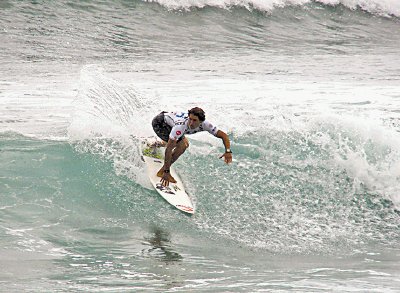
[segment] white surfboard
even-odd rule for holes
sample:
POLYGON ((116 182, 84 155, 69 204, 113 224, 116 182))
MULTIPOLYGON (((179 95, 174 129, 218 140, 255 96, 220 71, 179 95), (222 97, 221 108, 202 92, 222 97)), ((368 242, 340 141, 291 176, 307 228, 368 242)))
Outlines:
POLYGON ((163 186, 160 181, 161 178, 156 175, 159 169, 164 165, 164 159, 165 147, 153 147, 155 140, 148 139, 142 141, 141 146, 142 158, 146 165, 147 169, 147 173, 149 177, 151 183, 157 192, 169 203, 185 213, 194 214, 194 207, 190 197, 185 191, 183 184, 181 180, 178 175, 172 167, 170 168, 170 172, 177 182, 178 183, 169 183, 169 186, 163 186))

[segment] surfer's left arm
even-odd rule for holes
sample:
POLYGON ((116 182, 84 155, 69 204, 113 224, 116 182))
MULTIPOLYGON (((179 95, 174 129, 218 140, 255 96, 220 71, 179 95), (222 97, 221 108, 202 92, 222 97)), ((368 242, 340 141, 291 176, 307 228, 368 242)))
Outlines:
POLYGON ((220 158, 224 157, 225 162, 228 164, 232 162, 232 153, 230 149, 230 141, 228 135, 224 132, 220 130, 218 130, 216 134, 216 137, 221 138, 225 147, 225 152, 224 154, 220 156, 220 158))

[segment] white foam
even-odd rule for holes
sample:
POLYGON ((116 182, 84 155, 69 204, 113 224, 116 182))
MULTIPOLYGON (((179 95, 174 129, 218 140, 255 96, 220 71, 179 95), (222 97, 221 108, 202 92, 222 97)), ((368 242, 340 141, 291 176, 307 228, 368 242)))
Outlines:
POLYGON ((146 137, 152 135, 151 130, 151 102, 131 87, 121 84, 104 74, 101 67, 95 66, 87 66, 82 69, 79 94, 74 102, 75 110, 68 131, 69 140, 78 150, 93 153, 113 162, 117 174, 126 176, 147 187, 142 175, 144 166, 141 161, 138 145, 140 137, 146 137))
MULTIPOLYGON (((296 5, 302 5, 314 2, 311 0, 144 0, 147 2, 155 2, 168 8, 168 9, 177 10, 183 9, 188 10, 192 8, 203 8, 208 6, 228 9, 233 6, 242 7, 250 10, 254 8, 263 11, 270 12, 275 8, 296 5)), ((388 16, 392 15, 396 16, 400 16, 400 2, 396 0, 316 0, 315 2, 319 2, 328 5, 337 5, 341 4, 350 9, 355 9, 359 8, 371 13, 388 16)))
MULTIPOLYGON (((331 159, 331 167, 345 170, 357 185, 362 185, 390 199, 399 207, 400 201, 399 167, 400 163, 400 134, 396 129, 387 123, 388 115, 396 116, 397 103, 393 99, 392 93, 398 91, 398 87, 343 83, 284 82, 257 80, 244 80, 218 79, 157 82, 144 86, 152 89, 143 95, 136 90, 144 84, 127 86, 109 77, 97 67, 90 66, 83 69, 79 94, 75 103, 77 107, 69 131, 70 140, 82 150, 98 154, 113 161, 117 174, 125 174, 147 188, 137 143, 139 137, 154 135, 151 126, 151 118, 162 110, 183 110, 200 105, 206 112, 206 117, 220 129, 230 134, 235 148, 235 140, 254 134, 269 137, 277 133, 291 135, 296 132, 300 139, 307 139, 329 151, 331 159)), ((220 140, 206 134, 199 134, 190 137, 192 144, 189 153, 196 156, 211 153, 223 145, 220 140)), ((307 163, 312 164, 325 159, 317 157, 307 163)))
POLYGON ((334 155, 335 161, 339 167, 343 167, 356 183, 361 183, 373 192, 377 192, 390 199, 399 209, 400 205, 400 137, 398 132, 393 129, 385 127, 381 122, 370 118, 370 119, 340 115, 334 118, 334 122, 343 134, 340 139, 340 143, 334 155))

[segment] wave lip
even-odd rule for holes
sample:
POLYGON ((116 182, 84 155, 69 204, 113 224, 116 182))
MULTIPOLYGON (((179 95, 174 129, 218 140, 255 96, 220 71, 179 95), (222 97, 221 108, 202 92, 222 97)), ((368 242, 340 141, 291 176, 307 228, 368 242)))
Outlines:
POLYGON ((391 16, 400 17, 400 2, 396 0, 143 0, 146 2, 157 3, 171 10, 190 10, 194 8, 217 7, 215 8, 229 9, 233 7, 239 7, 251 10, 255 9, 264 12, 271 12, 276 8, 282 8, 290 6, 301 6, 315 3, 330 6, 342 5, 352 10, 360 9, 372 14, 389 17, 391 16))

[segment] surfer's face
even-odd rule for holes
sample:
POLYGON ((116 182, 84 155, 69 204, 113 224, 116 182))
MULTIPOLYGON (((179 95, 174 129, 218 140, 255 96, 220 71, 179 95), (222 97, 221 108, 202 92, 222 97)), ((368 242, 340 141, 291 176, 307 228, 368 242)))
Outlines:
POLYGON ((199 127, 200 123, 201 123, 199 119, 196 115, 192 114, 190 114, 189 117, 188 121, 188 125, 190 129, 194 129, 198 127, 199 127))

